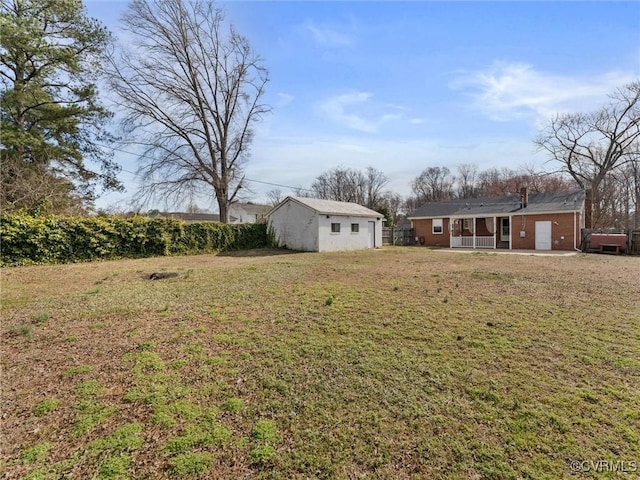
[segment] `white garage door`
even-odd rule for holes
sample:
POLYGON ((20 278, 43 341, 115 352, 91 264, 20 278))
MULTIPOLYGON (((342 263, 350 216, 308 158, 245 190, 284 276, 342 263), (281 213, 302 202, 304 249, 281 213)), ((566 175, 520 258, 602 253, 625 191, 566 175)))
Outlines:
POLYGON ((551 250, 552 228, 552 221, 535 221, 535 250, 551 250))

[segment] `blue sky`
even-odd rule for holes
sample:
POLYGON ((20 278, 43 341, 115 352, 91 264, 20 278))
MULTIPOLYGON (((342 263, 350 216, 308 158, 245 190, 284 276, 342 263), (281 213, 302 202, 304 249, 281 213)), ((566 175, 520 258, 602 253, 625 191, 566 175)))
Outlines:
MULTIPOLYGON (((266 201, 266 192, 276 187, 256 181, 307 188, 319 174, 338 166, 363 169, 371 165, 388 175, 388 188, 404 196, 410 195, 410 181, 426 167, 446 165, 453 171, 462 163, 474 163, 481 169, 535 164, 542 169, 552 169, 543 154, 536 152, 532 139, 555 112, 587 112, 604 104, 612 90, 640 77, 640 2, 454 1, 373 2, 235 1, 224 3, 228 17, 264 59, 271 78, 265 99, 274 109, 257 128, 246 173, 252 191, 246 199, 266 201)), ((103 21, 117 36, 119 15, 126 9, 126 1, 85 0, 90 15, 103 21)), ((137 187, 132 174, 121 173, 128 192, 99 198, 97 206, 125 205, 137 187)), ((116 157, 126 171, 135 171, 136 163, 134 156, 118 153, 116 157)), ((204 198, 197 205, 211 209, 216 206, 204 198)))

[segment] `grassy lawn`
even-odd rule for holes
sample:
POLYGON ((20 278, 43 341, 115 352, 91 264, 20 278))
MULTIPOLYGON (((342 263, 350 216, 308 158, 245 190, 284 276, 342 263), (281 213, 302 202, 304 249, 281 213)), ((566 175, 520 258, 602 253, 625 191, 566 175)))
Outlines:
MULTIPOLYGON (((2 425, 0 474, 7 478, 49 479, 262 478, 506 479, 621 478, 614 468, 595 468, 598 461, 617 462, 618 470, 640 469, 640 258, 609 256, 544 257, 438 252, 422 248, 388 248, 377 251, 323 254, 289 254, 268 250, 232 255, 163 258, 2 269, 2 425), (151 281, 151 272, 178 273, 175 277, 151 281), (583 461, 580 472, 572 472, 571 461, 583 461)), ((622 478, 638 478, 638 472, 629 472, 622 478)))

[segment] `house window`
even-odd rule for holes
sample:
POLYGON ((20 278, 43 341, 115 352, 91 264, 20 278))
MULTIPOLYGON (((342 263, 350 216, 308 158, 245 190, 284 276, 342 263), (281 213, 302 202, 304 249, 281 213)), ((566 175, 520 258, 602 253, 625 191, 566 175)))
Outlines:
POLYGON ((432 222, 432 233, 435 234, 442 234, 443 232, 443 219, 441 218, 439 219, 433 219, 432 222))
POLYGON ((357 223, 352 223, 351 226, 351 233, 359 233, 359 224, 357 223))
POLYGON ((463 220, 463 229, 466 230, 470 230, 470 219, 467 218, 463 220))
POLYGON ((340 233, 340 223, 331 223, 331 232, 334 233, 340 233))

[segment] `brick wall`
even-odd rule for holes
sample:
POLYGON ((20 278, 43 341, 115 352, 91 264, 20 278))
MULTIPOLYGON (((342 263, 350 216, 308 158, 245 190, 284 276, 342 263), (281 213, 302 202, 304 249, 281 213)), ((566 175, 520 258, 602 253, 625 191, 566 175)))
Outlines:
MULTIPOLYGON (((551 236, 552 250, 574 250, 574 245, 579 247, 583 215, 575 214, 575 229, 574 225, 574 212, 569 213, 536 215, 513 215, 512 220, 512 249, 535 249, 535 221, 551 221, 551 236), (520 237, 520 230, 525 231, 525 237, 520 237)), ((443 234, 432 234, 432 219, 413 220, 416 238, 424 237, 426 246, 450 247, 449 228, 449 218, 444 218, 443 223, 443 234)), ((480 221, 477 226, 477 235, 489 235, 484 222, 480 221)), ((497 234, 497 240, 500 241, 500 225, 498 221, 496 226, 497 234)), ((471 235, 471 231, 463 230, 463 236, 471 235)))
POLYGON ((576 214, 576 224, 574 229, 574 213, 563 213, 561 214, 525 215, 514 215, 512 218, 512 249, 535 249, 535 221, 551 221, 551 244, 552 250, 574 250, 574 245, 579 246, 580 242, 581 214, 576 214), (524 239, 519 235, 522 230, 526 233, 524 239), (574 233, 577 238, 575 240, 574 233))
POLYGON ((449 219, 445 218, 443 221, 443 230, 442 234, 432 234, 432 220, 430 219, 413 220, 413 226, 415 230, 415 234, 416 238, 424 237, 425 241, 424 246, 437 246, 448 247, 450 246, 449 227, 449 219))

